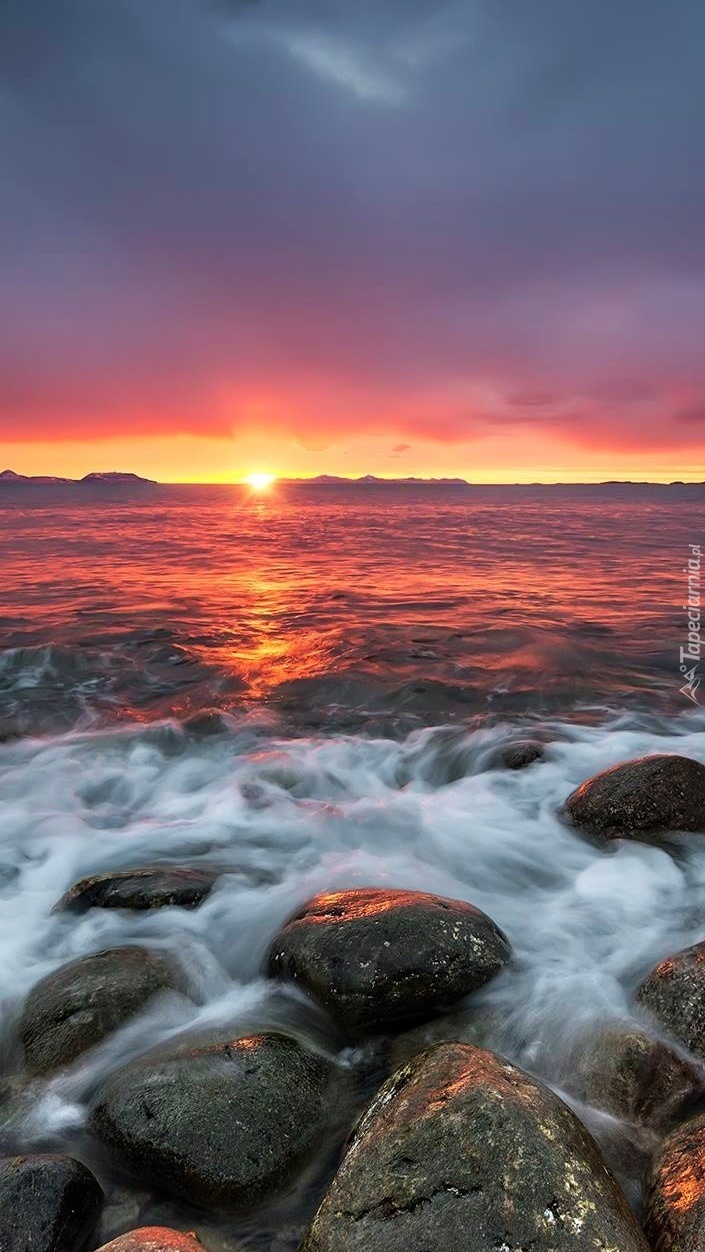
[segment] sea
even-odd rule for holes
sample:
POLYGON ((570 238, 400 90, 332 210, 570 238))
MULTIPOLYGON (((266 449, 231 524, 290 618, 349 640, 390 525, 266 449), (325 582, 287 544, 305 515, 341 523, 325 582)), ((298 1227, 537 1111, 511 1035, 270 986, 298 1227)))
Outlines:
MULTIPOLYGON (((299 995, 273 995, 262 966, 270 937, 293 910, 317 891, 365 885, 418 889, 472 901, 506 930, 515 951, 513 966, 471 1001, 497 1024, 489 1042, 562 1092, 576 1039, 594 1024, 637 1020, 633 988, 659 958, 705 937, 705 838, 684 835, 665 848, 627 841, 601 850, 565 824, 560 807, 574 787, 599 770, 645 753, 679 752, 705 762, 705 684, 686 691, 679 650, 687 645, 688 562, 705 540, 704 485, 490 486, 278 484, 265 494, 240 486, 6 485, 0 489, 0 992, 4 1071, 19 1072, 15 1027, 24 996, 36 981, 66 961, 103 948, 139 942, 174 954, 188 968, 194 999, 149 1009, 67 1074, 45 1083, 17 1133, 23 1145, 62 1150, 80 1144, 87 1100, 100 1077, 145 1048, 201 1026, 238 1032, 283 1021, 305 1033, 315 1016, 299 995), (64 890, 84 875, 160 863, 217 867, 223 874, 208 900, 194 912, 170 908, 142 913, 94 909, 78 919, 51 912, 64 890), (523 770, 506 769, 501 749, 526 738, 542 743, 544 756, 523 770)), ((295 1248, 299 1217, 203 1227, 209 1247, 295 1248)), ((579 1113, 610 1145, 616 1129, 592 1109, 579 1113)), ((341 1047, 316 1017, 317 1046, 341 1047)))

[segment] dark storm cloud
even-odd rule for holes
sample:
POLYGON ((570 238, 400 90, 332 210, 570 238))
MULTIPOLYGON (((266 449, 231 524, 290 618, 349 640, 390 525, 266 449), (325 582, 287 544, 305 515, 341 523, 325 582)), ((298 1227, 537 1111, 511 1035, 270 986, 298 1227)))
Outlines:
POLYGON ((0 7, 0 111, 3 181, 0 220, 5 280, 0 301, 0 430, 10 436, 172 428, 224 433, 247 422, 249 401, 310 444, 321 430, 365 427, 455 440, 512 420, 574 430, 581 441, 666 444, 700 425, 671 419, 705 402, 702 330, 705 320, 705 175, 699 153, 705 94, 701 64, 705 7, 659 0, 378 0, 352 5, 323 0, 228 3, 222 0, 6 0, 0 7))

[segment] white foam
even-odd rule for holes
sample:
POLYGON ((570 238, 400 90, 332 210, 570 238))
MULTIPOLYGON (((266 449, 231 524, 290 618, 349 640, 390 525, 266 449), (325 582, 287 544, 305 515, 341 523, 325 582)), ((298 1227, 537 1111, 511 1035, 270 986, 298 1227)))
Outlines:
MULTIPOLYGON (((514 1059, 557 1065, 578 1029, 590 1021, 629 1013, 634 984, 660 956, 705 937, 705 917, 700 906, 705 878, 705 838, 683 836, 677 857, 657 847, 625 842, 605 853, 564 826, 557 811, 574 786, 599 769, 644 753, 675 750, 705 762, 705 714, 694 715, 645 727, 624 718, 606 727, 552 724, 546 759, 523 771, 481 770, 441 787, 429 781, 433 757, 443 751, 448 732, 424 730, 401 742, 353 737, 261 741, 256 751, 243 751, 236 735, 183 744, 174 752, 173 737, 151 727, 11 743, 0 747, 0 935, 4 1016, 10 1027, 30 986, 51 970, 76 956, 123 943, 147 943, 172 952, 186 965, 198 1003, 164 1001, 103 1045, 85 1065, 85 1082, 185 1025, 244 1020, 268 993, 260 974, 267 942, 290 910, 318 890, 357 885, 386 885, 422 889, 470 900, 491 915, 507 933, 515 950, 515 967, 480 995, 506 1019, 506 1044, 514 1059), (83 875, 161 861, 211 865, 230 870, 197 911, 169 909, 140 913, 94 909, 81 918, 51 913, 62 892, 83 875)), ((48 1125, 74 1124, 81 1081, 43 1103, 48 1125)), ((507 727, 476 732, 465 745, 469 768, 482 766, 489 748, 506 739, 507 727)))

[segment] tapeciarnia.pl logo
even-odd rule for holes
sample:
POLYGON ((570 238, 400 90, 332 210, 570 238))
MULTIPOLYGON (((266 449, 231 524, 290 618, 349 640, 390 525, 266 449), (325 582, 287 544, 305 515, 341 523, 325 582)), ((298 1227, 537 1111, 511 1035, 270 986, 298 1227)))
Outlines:
POLYGON ((687 601, 683 606, 687 613, 687 647, 680 647, 680 673, 685 676, 686 683, 679 691, 696 704, 700 704, 698 693, 700 678, 698 671, 701 658, 702 639, 701 634, 701 590, 700 583, 701 557, 701 547, 697 544, 689 544, 690 554, 687 565, 682 571, 688 575, 688 588, 687 601))

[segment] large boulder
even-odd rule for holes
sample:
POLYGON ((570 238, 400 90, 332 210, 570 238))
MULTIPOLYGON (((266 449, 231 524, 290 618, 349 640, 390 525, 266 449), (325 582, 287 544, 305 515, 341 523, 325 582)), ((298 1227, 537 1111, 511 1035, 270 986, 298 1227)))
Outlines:
POLYGON ((56 904, 56 911, 84 912, 93 907, 138 910, 147 910, 170 906, 178 906, 191 909, 196 908, 209 894, 218 876, 217 872, 212 870, 162 866, 156 866, 103 873, 84 878, 72 886, 56 904))
POLYGON ((614 767, 592 777, 580 785, 566 800, 564 812, 575 826, 602 841, 623 838, 648 841, 668 832, 705 832, 705 765, 688 757, 664 754, 643 757, 614 767))
POLYGON ((27 1067, 33 1074, 46 1073, 70 1063, 143 1008, 156 993, 182 985, 178 971, 161 954, 136 946, 126 946, 100 952, 62 966, 35 985, 27 997, 19 1027, 27 1067))
POLYGON ((646 1008, 666 1030, 697 1056, 705 1060, 705 942, 701 942, 666 958, 654 967, 637 989, 636 996, 638 1002, 646 1008))
POLYGON ((103 1200, 103 1193, 93 1174, 80 1162, 64 1155, 37 1155, 0 1158, 0 1249, 4 1252, 82 1252, 94 1230, 103 1200))
POLYGON ((659 1252, 698 1252, 705 1247, 705 1115, 700 1115, 675 1130, 665 1140, 656 1153, 647 1176, 644 1195, 644 1225, 651 1247, 659 1252))
POLYGON ((614 1026, 600 1031, 583 1041, 575 1068, 574 1089, 582 1100, 621 1119, 657 1130, 670 1126, 687 1106, 704 1093, 703 1072, 672 1047, 635 1026, 614 1026))
POLYGON ((440 1044, 400 1068, 380 1090, 354 1132, 347 1153, 302 1244, 302 1252, 425 1252, 429 1249, 469 1252, 529 1249, 533 1252, 585 1252, 599 1248, 607 1252, 646 1252, 646 1245, 624 1197, 587 1130, 557 1096, 501 1057, 468 1044, 440 1044))
POLYGON ((233 1210, 248 1206, 282 1187, 324 1138, 330 1122, 336 1070, 323 1056, 313 1053, 288 1036, 272 1032, 207 1044, 182 1044, 173 1053, 143 1057, 114 1074, 98 1092, 89 1118, 92 1132, 118 1155, 119 1161, 140 1178, 196 1206, 233 1210))
POLYGON ((431 1015, 437 1008, 454 1003, 489 980, 507 964, 511 954, 510 942, 492 920, 469 903, 413 891, 364 888, 322 894, 312 899, 287 922, 271 943, 268 960, 270 976, 294 980, 327 1009, 335 1020, 348 1029, 377 1028, 431 1015))
POLYGON ((204 1252, 203 1245, 193 1233, 183 1233, 163 1227, 144 1227, 123 1235, 101 1247, 97 1252, 204 1252))

